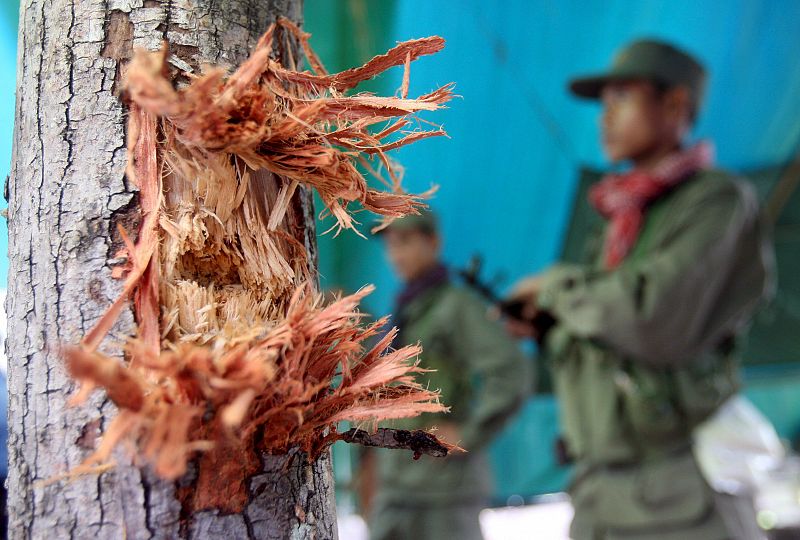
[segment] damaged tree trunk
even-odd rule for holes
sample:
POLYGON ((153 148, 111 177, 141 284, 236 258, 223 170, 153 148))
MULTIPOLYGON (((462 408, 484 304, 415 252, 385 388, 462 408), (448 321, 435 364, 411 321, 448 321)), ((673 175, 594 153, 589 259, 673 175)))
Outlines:
MULTIPOLYGON (((194 489, 190 473, 187 486, 157 479, 146 469, 131 464, 126 452, 115 453, 116 466, 104 474, 78 477, 68 482, 47 482, 79 465, 92 450, 116 409, 107 397, 96 393, 79 409, 65 405, 74 387, 57 349, 60 344, 80 341, 120 292, 122 282, 111 279, 110 261, 121 245, 117 225, 135 232, 140 218, 134 189, 125 178, 125 109, 118 98, 123 72, 135 47, 157 50, 168 41, 171 67, 188 73, 206 63, 234 67, 244 60, 262 32, 281 14, 299 23, 301 0, 193 0, 162 2, 147 0, 26 0, 21 7, 17 103, 13 168, 8 187, 10 264, 8 300, 9 418, 9 529, 11 538, 336 538, 331 466, 326 452, 313 464, 287 456, 264 456, 263 471, 248 482, 249 497, 243 512, 224 515, 217 511, 187 512, 178 500, 178 491, 194 489)), ((300 187, 294 201, 309 258, 313 262, 313 223, 308 192, 300 187)), ((134 318, 126 312, 111 332, 118 337, 133 335, 134 318)))

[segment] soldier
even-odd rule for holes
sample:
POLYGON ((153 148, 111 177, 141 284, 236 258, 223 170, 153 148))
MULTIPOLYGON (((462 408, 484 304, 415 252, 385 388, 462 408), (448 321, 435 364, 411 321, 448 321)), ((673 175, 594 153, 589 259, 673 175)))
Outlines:
POLYGON ((490 493, 490 470, 483 450, 526 397, 530 375, 526 360, 498 322, 488 320, 486 306, 472 293, 452 283, 448 270, 440 261, 440 239, 433 214, 426 212, 418 216, 410 216, 396 221, 382 234, 391 264, 405 283, 394 312, 395 324, 401 329, 395 347, 419 342, 423 345, 422 366, 436 371, 425 374, 426 385, 441 390, 441 400, 452 409, 449 414, 421 417, 393 425, 409 429, 437 428, 436 435, 465 449, 467 453, 440 459, 425 456, 414 462, 406 452, 378 451, 378 487, 369 533, 373 540, 461 540, 482 539, 478 513, 487 504, 490 493))
POLYGON ((616 58, 608 74, 574 80, 569 87, 577 96, 602 100, 602 146, 612 162, 630 161, 630 172, 611 174, 590 189, 590 202, 608 222, 593 265, 561 265, 518 284, 511 298, 526 300, 526 316, 551 323, 537 328, 512 320, 507 325, 514 335, 536 337, 550 362, 561 410, 564 443, 577 468, 570 490, 575 513, 570 533, 575 540, 635 539, 640 540, 715 540, 760 537, 751 504, 745 499, 714 493, 701 475, 692 452, 692 431, 737 390, 737 341, 771 282, 771 252, 762 232, 757 199, 749 186, 730 174, 713 168, 709 144, 684 145, 700 105, 705 81, 704 69, 696 59, 666 43, 645 39, 629 45, 616 58))

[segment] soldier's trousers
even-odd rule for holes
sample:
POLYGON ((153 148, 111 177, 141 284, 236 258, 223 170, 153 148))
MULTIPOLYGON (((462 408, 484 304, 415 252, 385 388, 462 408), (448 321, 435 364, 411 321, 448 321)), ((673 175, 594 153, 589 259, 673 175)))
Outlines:
POLYGON ((479 513, 485 506, 483 501, 460 503, 421 505, 395 504, 378 499, 369 524, 370 530, 370 540, 483 540, 479 522, 479 513))

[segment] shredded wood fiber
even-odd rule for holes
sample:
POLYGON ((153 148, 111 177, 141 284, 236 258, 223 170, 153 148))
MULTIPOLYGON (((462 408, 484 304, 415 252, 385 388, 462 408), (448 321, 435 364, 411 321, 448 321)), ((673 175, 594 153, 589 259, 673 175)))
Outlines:
POLYGON ((422 200, 401 190, 399 171, 384 152, 426 137, 445 134, 441 129, 402 131, 413 124, 413 113, 437 109, 452 97, 451 84, 416 99, 407 99, 409 62, 442 49, 444 41, 436 36, 402 43, 358 68, 328 75, 308 44, 308 36, 284 19, 265 32, 252 54, 231 76, 213 67, 177 90, 166 76, 165 52, 136 52, 127 73, 126 88, 131 103, 128 130, 129 177, 139 187, 142 224, 135 242, 121 229, 126 246, 119 255, 128 263, 114 269, 114 276, 125 280, 123 292, 79 345, 63 349, 69 371, 82 385, 72 401, 79 403, 100 386, 119 409, 96 450, 76 473, 109 462, 113 448, 125 442, 164 479, 180 478, 197 452, 201 452, 196 487, 189 496, 193 509, 213 507, 235 510, 245 504, 245 480, 259 469, 259 452, 283 453, 296 446, 313 457, 338 438, 337 423, 344 420, 375 426, 377 421, 445 410, 436 393, 417 384, 419 346, 389 350, 393 330, 368 349, 365 344, 379 335, 387 320, 364 326, 357 305, 372 287, 325 305, 316 289, 304 239, 304 223, 297 192, 300 184, 316 189, 339 228, 355 228, 350 206, 354 203, 390 219, 418 211, 422 200), (137 333, 124 343, 125 362, 97 350, 132 297, 137 333), (399 98, 343 92, 395 65, 406 67, 399 98), (276 60, 272 45, 291 36, 299 41, 313 72, 301 72, 276 60), (387 188, 384 192, 369 186, 361 170, 373 173, 387 188))

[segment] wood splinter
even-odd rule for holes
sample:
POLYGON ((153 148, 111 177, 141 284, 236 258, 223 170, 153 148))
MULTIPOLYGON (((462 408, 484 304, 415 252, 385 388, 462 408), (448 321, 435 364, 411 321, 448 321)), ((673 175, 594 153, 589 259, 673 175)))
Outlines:
POLYGON ((423 454, 435 457, 445 457, 454 452, 466 452, 462 448, 442 441, 432 434, 423 430, 409 430, 385 428, 379 428, 373 433, 358 428, 354 428, 338 435, 339 439, 351 444, 355 443, 363 446, 396 449, 407 449, 413 451, 415 460, 420 458, 423 454))

